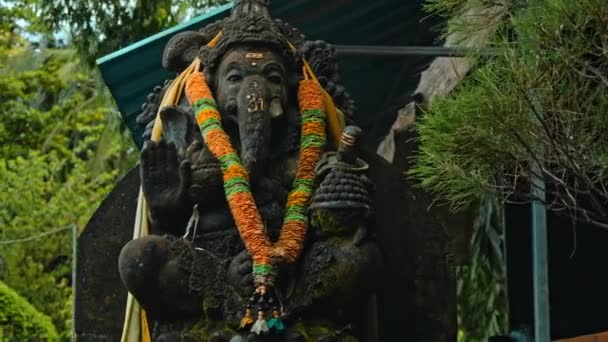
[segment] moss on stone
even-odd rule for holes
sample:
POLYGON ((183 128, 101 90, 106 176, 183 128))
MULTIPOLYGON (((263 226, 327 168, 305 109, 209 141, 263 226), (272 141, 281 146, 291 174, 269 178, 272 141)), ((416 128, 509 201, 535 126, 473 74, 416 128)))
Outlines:
POLYGON ((210 341, 211 335, 217 332, 223 332, 232 337, 240 333, 234 329, 229 322, 223 321, 217 321, 201 318, 187 334, 189 338, 190 337, 197 341, 204 341, 202 342, 210 341))
POLYGON ((203 311, 206 322, 207 321, 211 320, 211 311, 218 306, 218 304, 215 298, 210 296, 209 297, 205 297, 202 302, 203 311))
POLYGON ((297 332, 302 335, 307 342, 316 342, 320 337, 329 336, 334 336, 338 337, 338 341, 343 342, 356 342, 360 341, 351 335, 337 334, 337 329, 330 324, 325 322, 318 322, 307 324, 300 322, 293 326, 292 330, 297 332))
POLYGON ((324 286, 315 287, 313 294, 313 298, 319 299, 338 295, 340 289, 347 289, 352 281, 352 270, 349 264, 341 263, 336 263, 321 275, 324 286))
MULTIPOLYGON (((302 336, 306 342, 316 342, 320 337, 327 336, 337 336, 340 342, 356 342, 360 341, 351 335, 337 334, 338 330, 330 323, 324 321, 320 321, 309 323, 305 323, 300 321, 289 327, 287 333, 292 332, 296 332, 302 336)), ((182 339, 186 341, 199 341, 206 342, 211 341, 211 335, 220 331, 230 338, 239 335, 246 337, 249 332, 239 332, 230 327, 228 323, 216 321, 209 321, 202 318, 198 323, 187 332, 182 334, 182 339)))
POLYGON ((311 225, 323 236, 330 236, 343 235, 356 232, 358 225, 351 221, 346 212, 344 213, 335 210, 317 209, 311 215, 311 225))

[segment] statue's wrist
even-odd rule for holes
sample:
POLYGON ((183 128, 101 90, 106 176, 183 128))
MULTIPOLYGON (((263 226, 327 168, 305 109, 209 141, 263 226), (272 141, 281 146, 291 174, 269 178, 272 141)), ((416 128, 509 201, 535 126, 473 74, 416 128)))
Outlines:
POLYGON ((171 210, 151 210, 148 214, 148 220, 153 230, 173 234, 179 234, 186 229, 187 224, 192 212, 192 206, 187 204, 176 206, 171 210))

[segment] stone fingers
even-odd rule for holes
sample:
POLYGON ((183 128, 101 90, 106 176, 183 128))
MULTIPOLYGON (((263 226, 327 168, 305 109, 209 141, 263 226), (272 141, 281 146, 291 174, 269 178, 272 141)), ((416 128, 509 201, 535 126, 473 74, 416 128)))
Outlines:
POLYGON ((164 162, 167 175, 177 175, 178 164, 177 151, 177 147, 173 142, 167 143, 165 141, 161 141, 158 146, 162 146, 162 151, 160 155, 160 159, 165 159, 161 162, 164 162))
POLYGON ((155 162, 153 156, 154 151, 155 147, 155 143, 151 141, 146 141, 143 146, 141 154, 141 165, 142 169, 145 168, 153 168, 155 164, 155 162))
POLYGON ((158 177, 159 171, 158 166, 158 160, 157 156, 158 152, 158 148, 157 143, 150 141, 146 141, 142 150, 141 155, 140 175, 142 180, 142 184, 144 188, 145 192, 155 191, 155 187, 159 185, 160 178, 158 177))
POLYGON ((179 193, 182 194, 188 193, 187 192, 192 182, 192 180, 191 163, 187 160, 185 160, 180 163, 179 172, 179 193))
POLYGON ((203 142, 201 141, 195 141, 195 142, 191 144, 188 148, 186 152, 186 159, 187 159, 194 163, 194 162, 198 161, 198 158, 203 147, 203 142))

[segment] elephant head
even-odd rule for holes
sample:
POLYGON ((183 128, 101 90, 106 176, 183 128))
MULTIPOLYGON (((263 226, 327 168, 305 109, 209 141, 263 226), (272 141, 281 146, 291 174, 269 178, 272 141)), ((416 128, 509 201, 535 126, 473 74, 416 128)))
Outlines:
POLYGON ((243 164, 249 172, 252 178, 261 173, 268 164, 270 154, 273 131, 284 118, 288 101, 288 72, 280 54, 267 47, 243 46, 238 46, 229 50, 224 56, 219 64, 214 78, 216 97, 218 104, 226 129, 233 139, 233 143, 239 152, 243 164))

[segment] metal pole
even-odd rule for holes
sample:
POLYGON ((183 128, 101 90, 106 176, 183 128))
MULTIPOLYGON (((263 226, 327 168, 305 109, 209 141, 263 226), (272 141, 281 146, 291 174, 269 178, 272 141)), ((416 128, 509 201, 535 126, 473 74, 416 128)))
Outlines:
MULTIPOLYGON (((535 323, 534 330, 535 341, 540 342, 550 342, 549 284, 548 273, 548 249, 547 226, 545 200, 545 183, 542 173, 542 168, 539 162, 539 158, 532 158, 531 162, 532 180, 531 194, 536 199, 531 203, 532 217, 532 247, 533 269, 534 314, 535 323)), ((532 114, 535 119, 542 120, 543 115, 536 93, 530 92, 533 108, 532 114)))
POLYGON ((358 56, 381 57, 425 56, 444 57, 464 57, 477 54, 487 56, 495 56, 502 53, 501 49, 484 48, 484 49, 467 48, 436 46, 391 46, 369 45, 335 45, 338 56, 358 56))

